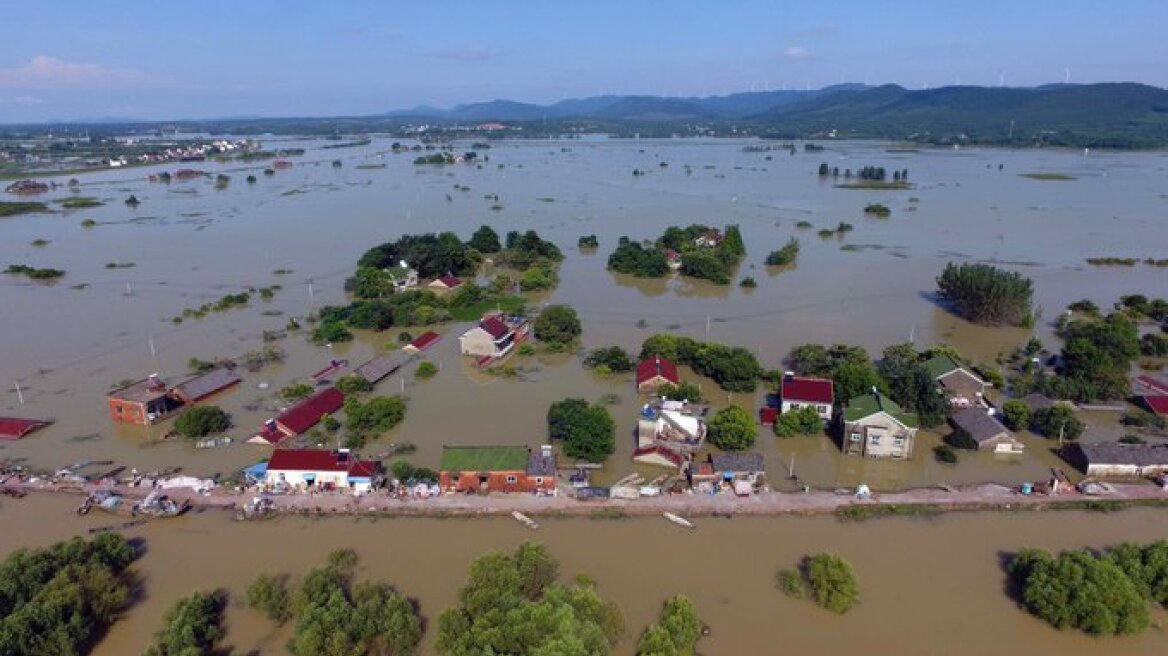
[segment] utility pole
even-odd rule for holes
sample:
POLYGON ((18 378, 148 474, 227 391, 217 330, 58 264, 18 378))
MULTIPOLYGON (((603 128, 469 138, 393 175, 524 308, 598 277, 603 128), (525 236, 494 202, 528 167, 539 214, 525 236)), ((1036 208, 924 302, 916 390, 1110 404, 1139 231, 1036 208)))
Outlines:
POLYGON ((21 386, 18 380, 15 383, 15 388, 18 395, 19 404, 22 406, 24 405, 24 399, 21 386))
POLYGON ((705 334, 707 337, 710 335, 711 325, 711 318, 708 314, 706 318, 706 323, 705 334))
POLYGON ((152 358, 156 360, 157 356, 155 344, 152 335, 148 339, 149 346, 152 358))

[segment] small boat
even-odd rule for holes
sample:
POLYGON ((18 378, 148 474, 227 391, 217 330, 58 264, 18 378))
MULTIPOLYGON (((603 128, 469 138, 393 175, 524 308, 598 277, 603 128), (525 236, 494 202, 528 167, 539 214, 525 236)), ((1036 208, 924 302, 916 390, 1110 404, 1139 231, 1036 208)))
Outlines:
POLYGON ((512 511, 511 515, 515 519, 527 527, 534 530, 539 528, 539 524, 524 514, 518 511, 512 511))
POLYGON ((694 524, 688 520, 675 514, 668 512, 664 512, 663 515, 666 519, 680 526, 688 528, 695 528, 694 524))

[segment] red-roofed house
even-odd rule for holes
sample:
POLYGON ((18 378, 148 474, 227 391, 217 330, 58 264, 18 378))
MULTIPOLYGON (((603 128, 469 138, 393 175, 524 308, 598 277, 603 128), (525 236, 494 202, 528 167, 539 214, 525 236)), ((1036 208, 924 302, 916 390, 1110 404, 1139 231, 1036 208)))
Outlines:
POLYGON ((440 340, 441 336, 437 333, 432 331, 427 331, 410 342, 402 349, 408 352, 418 353, 427 349, 440 340))
POLYGON ((636 387, 639 393, 655 393, 664 384, 680 385, 680 380, 676 366, 668 360, 659 356, 654 356, 642 360, 637 366, 635 372, 636 387))
POLYGON ((428 287, 438 290, 452 290, 462 285, 463 281, 459 278, 448 272, 448 273, 436 279, 429 283, 428 287))
POLYGON ((826 379, 796 376, 789 374, 784 376, 780 386, 781 414, 807 406, 813 406, 821 418, 826 422, 831 420, 833 411, 834 397, 833 381, 826 379))
POLYGON ((17 440, 22 438, 29 433, 49 424, 50 422, 46 421, 6 417, 0 417, 0 439, 9 440, 17 440))
POLYGON ((295 488, 350 489, 361 492, 369 491, 380 472, 380 464, 373 461, 362 461, 348 450, 305 449, 301 450, 276 449, 268 462, 264 483, 271 486, 285 486, 295 488))
POLYGON ((344 396, 336 387, 329 387, 291 407, 275 418, 266 421, 260 431, 248 442, 263 444, 278 444, 286 439, 306 432, 318 423, 324 415, 335 413, 343 406, 344 396))
POLYGON ((1149 410, 1155 414, 1162 417, 1168 417, 1168 395, 1149 395, 1142 397, 1143 401, 1149 410))
POLYGON ((466 355, 489 358, 499 358, 507 355, 521 338, 524 333, 525 322, 511 323, 505 322, 500 315, 487 315, 478 324, 459 337, 461 354, 466 355))

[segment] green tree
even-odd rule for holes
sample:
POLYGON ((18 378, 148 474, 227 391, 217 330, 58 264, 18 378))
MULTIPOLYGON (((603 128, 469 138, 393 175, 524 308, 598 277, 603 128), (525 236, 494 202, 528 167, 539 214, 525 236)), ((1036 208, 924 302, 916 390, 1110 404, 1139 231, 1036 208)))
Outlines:
POLYGON ((987 264, 975 263, 964 263, 960 265, 949 263, 937 279, 938 297, 952 306, 956 313, 973 322, 990 325, 1003 324, 1022 326, 1031 320, 1032 281, 1016 272, 1009 272, 987 264))
POLYGON ((718 411, 708 424, 708 438, 710 442, 721 449, 728 450, 741 450, 751 447, 755 442, 757 434, 757 427, 754 418, 745 410, 739 406, 730 406, 718 411))
POLYGON ((544 342, 562 344, 567 344, 579 337, 582 331, 581 323, 575 310, 569 306, 563 305, 550 305, 543 310, 534 322, 534 332, 537 339, 544 342))
POLYGON ((1017 399, 1012 399, 1005 402, 1002 407, 1003 413, 1003 419, 1006 426, 1012 430, 1023 430, 1028 428, 1030 424, 1031 415, 1029 407, 1025 402, 1017 399))
POLYGON ((695 652, 695 647, 702 634, 703 626, 695 605, 687 596, 677 595, 667 600, 664 605, 659 622, 650 626, 642 636, 638 644, 637 652, 639 656, 692 656, 695 652))
POLYGON ((539 545, 524 545, 513 555, 495 552, 475 560, 470 567, 466 584, 459 593, 459 605, 442 613, 438 620, 437 652, 447 656, 463 656, 493 654, 571 654, 603 656, 610 653, 611 647, 623 631, 623 620, 616 606, 602 601, 591 584, 579 583, 568 586, 555 582, 555 563, 539 545))
POLYGON ((164 628, 157 634, 154 644, 145 652, 146 656, 209 656, 215 653, 215 647, 224 634, 221 625, 221 618, 224 599, 221 593, 196 592, 188 597, 181 599, 166 614, 164 628))
POLYGON ((583 459, 590 462, 602 462, 615 451, 615 423, 606 407, 599 404, 589 404, 585 399, 570 398, 552 404, 548 410, 547 419, 550 439, 564 442, 564 453, 570 457, 583 459))
POLYGON ((186 410, 175 420, 174 429, 185 438, 192 439, 226 431, 231 425, 230 416, 219 407, 212 405, 200 405, 186 410))
POLYGON ((658 396, 670 400, 679 401, 700 402, 702 398, 701 392, 699 386, 689 381, 681 381, 677 386, 667 383, 660 386, 657 391, 658 396))
POLYGON ((280 624, 286 622, 291 616, 290 596, 287 586, 286 576, 267 574, 260 574, 245 590, 247 606, 261 612, 270 619, 280 624))
POLYGON ((404 419, 406 408, 405 402, 399 395, 389 397, 375 397, 363 403, 352 397, 346 398, 344 405, 348 428, 358 434, 379 433, 387 432, 392 429, 404 419))
POLYGON ((722 260, 717 253, 706 250, 693 250, 683 254, 681 272, 688 276, 708 280, 716 284, 728 284, 730 280, 730 274, 722 260))
POLYGON ((301 382, 297 382, 281 388, 280 395, 285 401, 294 402, 300 401, 312 395, 315 389, 312 385, 301 382))
POLYGON ((636 365, 630 354, 618 346, 596 348, 587 354, 583 361, 584 367, 595 368, 602 365, 608 367, 609 372, 620 373, 625 373, 633 370, 636 365))
POLYGON ((1009 573, 1020 589, 1022 602, 1030 612, 1060 629, 1075 628, 1090 634, 1111 635, 1131 634, 1143 631, 1149 624, 1148 608, 1137 587, 1116 563, 1086 551, 1064 551, 1056 557, 1042 550, 1024 549, 1019 552, 1009 566, 1009 573))
POLYGON ((1086 426, 1074 415, 1074 411, 1068 406, 1064 404, 1057 404, 1050 407, 1037 409, 1031 419, 1031 430, 1048 438, 1053 439, 1061 438, 1068 440, 1075 440, 1079 438, 1086 426))
POLYGON ((821 552, 809 558, 805 564, 806 575, 814 599, 821 606, 836 613, 843 614, 852 608, 859 600, 858 582, 852 566, 841 557, 833 553, 821 552))
POLYGON ((359 374, 348 374, 338 379, 335 386, 346 396, 351 396, 356 394, 369 392, 373 390, 373 384, 359 374))
POLYGON ((669 272, 668 260, 662 250, 655 248, 645 248, 639 243, 622 238, 616 249, 609 257, 607 265, 608 269, 619 273, 623 273, 645 278, 654 278, 664 276, 669 272))
POLYGON ((765 262, 769 266, 780 266, 790 264, 795 261, 800 249, 799 241, 792 236, 784 246, 768 255, 765 262))
POLYGON ((502 248, 498 235, 490 226, 484 225, 474 232, 467 245, 481 253, 490 254, 499 252, 502 248))
POLYGON ((823 432, 824 423, 814 406, 805 406, 798 409, 789 411, 779 416, 774 425, 774 431, 777 436, 787 438, 799 435, 811 435, 823 432))

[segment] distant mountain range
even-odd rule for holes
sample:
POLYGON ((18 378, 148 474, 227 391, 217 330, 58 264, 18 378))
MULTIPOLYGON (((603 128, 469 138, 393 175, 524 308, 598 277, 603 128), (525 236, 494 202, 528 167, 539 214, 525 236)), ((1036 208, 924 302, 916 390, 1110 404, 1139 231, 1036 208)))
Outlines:
POLYGON ((806 137, 834 135, 841 137, 906 139, 929 142, 1020 143, 1044 142, 1054 145, 1090 145, 1124 147, 1146 147, 1168 144, 1168 90, 1136 83, 1103 83, 1082 85, 1060 84, 1029 88, 954 86, 925 90, 909 90, 896 85, 870 86, 856 84, 832 86, 817 90, 752 92, 710 97, 603 96, 561 101, 547 106, 503 100, 463 105, 444 110, 426 106, 386 114, 392 118, 449 122, 519 122, 587 120, 617 123, 691 124, 701 122, 736 122, 775 137, 806 137))

